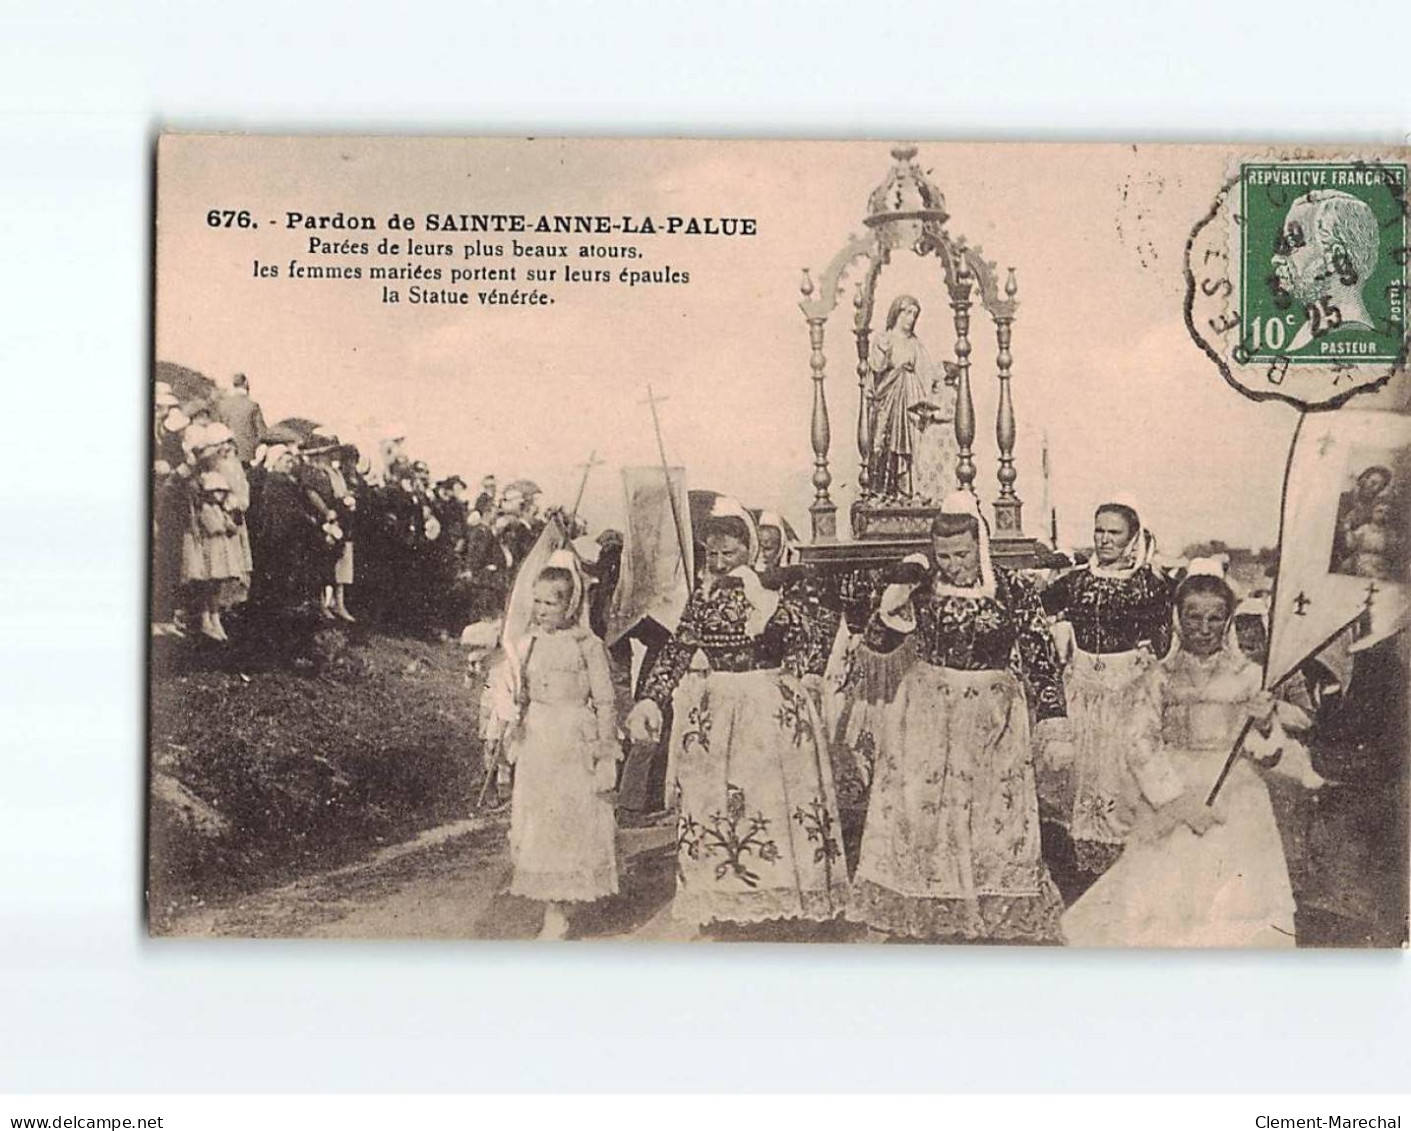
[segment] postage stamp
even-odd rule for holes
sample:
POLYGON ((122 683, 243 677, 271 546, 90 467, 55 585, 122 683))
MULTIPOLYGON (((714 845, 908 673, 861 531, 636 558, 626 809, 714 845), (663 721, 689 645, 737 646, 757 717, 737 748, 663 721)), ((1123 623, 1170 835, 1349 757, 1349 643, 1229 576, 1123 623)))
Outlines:
POLYGON ((1337 357, 1383 362, 1395 362, 1405 335, 1407 240, 1405 205, 1406 165, 1261 163, 1241 166, 1241 339, 1250 360, 1289 359, 1290 364, 1305 364, 1337 357))
POLYGON ((1380 385, 1407 360, 1408 164, 1352 158, 1333 160, 1295 153, 1267 155, 1235 165, 1207 215, 1196 226, 1187 247, 1187 326, 1194 338, 1236 388, 1255 399, 1278 398, 1306 408, 1336 407, 1357 391, 1380 385))

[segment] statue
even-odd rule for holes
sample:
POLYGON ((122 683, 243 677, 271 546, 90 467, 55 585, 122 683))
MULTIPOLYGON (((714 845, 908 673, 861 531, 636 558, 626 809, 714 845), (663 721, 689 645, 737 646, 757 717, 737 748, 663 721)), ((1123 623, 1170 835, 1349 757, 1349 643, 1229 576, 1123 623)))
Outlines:
POLYGON ((956 390, 940 375, 914 330, 922 308, 911 295, 901 295, 893 301, 887 313, 886 328, 871 345, 868 361, 872 381, 869 487, 874 496, 940 499, 953 490, 957 449, 953 429, 938 426, 955 419, 956 390))

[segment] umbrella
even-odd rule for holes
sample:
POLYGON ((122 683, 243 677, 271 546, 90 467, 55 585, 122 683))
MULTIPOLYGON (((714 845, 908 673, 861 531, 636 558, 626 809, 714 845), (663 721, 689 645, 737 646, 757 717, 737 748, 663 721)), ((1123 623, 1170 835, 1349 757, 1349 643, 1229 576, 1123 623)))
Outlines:
POLYGON ((192 369, 170 362, 158 361, 154 367, 154 382, 167 382, 178 401, 185 403, 195 401, 213 405, 219 396, 219 391, 213 381, 204 375, 192 369))
POLYGON ((265 443, 303 444, 320 425, 316 422, 306 418, 292 417, 280 421, 266 430, 262 438, 265 443))

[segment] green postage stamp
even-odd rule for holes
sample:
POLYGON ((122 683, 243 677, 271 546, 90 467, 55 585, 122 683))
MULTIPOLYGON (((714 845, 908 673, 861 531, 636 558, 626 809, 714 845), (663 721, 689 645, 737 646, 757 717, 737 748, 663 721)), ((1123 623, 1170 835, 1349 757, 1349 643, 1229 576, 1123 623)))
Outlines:
POLYGON ((1395 363, 1405 336, 1407 233, 1405 210, 1407 166, 1358 163, 1266 163, 1241 166, 1241 335, 1244 351, 1253 360, 1275 361, 1286 356, 1292 365, 1341 358, 1395 363))
POLYGON ((1407 361, 1408 163, 1403 161, 1304 151, 1289 154, 1265 153, 1234 163, 1206 215, 1196 223, 1186 249, 1186 323, 1191 335, 1236 389, 1257 399, 1281 399, 1305 408, 1335 407, 1359 391, 1381 385, 1407 361))

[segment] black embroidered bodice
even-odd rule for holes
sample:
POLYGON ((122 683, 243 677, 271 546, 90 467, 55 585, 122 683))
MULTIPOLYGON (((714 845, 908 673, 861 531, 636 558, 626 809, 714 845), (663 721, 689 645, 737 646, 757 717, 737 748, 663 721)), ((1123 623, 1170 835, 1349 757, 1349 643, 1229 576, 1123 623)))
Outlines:
POLYGON ((806 576, 790 582, 783 588, 779 608, 773 620, 782 626, 782 665, 797 676, 812 675, 822 676, 825 672, 842 619, 842 611, 828 604, 822 587, 815 578, 806 576))
POLYGON ((1108 578, 1099 576, 1086 569, 1077 569, 1056 579, 1042 594, 1043 607, 1051 615, 1064 617, 1072 626, 1077 647, 1091 654, 1107 654, 1130 651, 1146 642, 1157 656, 1165 656, 1171 641, 1172 599, 1171 586, 1164 576, 1149 568, 1141 568, 1126 578, 1108 578))
MULTIPOLYGON (((973 597, 935 594, 930 576, 914 593, 912 600, 916 621, 914 642, 919 660, 936 666, 969 671, 1013 669, 1027 683, 1038 720, 1066 717, 1061 661, 1036 590, 1028 580, 1000 567, 995 567, 995 595, 973 597)), ((874 651, 889 652, 901 644, 907 635, 889 628, 874 616, 863 642, 874 651)))
POLYGON ((753 609, 739 577, 718 579, 708 596, 698 589, 689 597, 676 632, 666 644, 639 692, 639 698, 650 698, 665 708, 696 653, 703 652, 712 672, 743 672, 784 667, 796 675, 816 670, 821 675, 832 645, 832 634, 823 644, 825 618, 836 615, 809 603, 798 588, 791 586, 781 596, 778 606, 758 636, 750 637, 746 628, 753 609))

